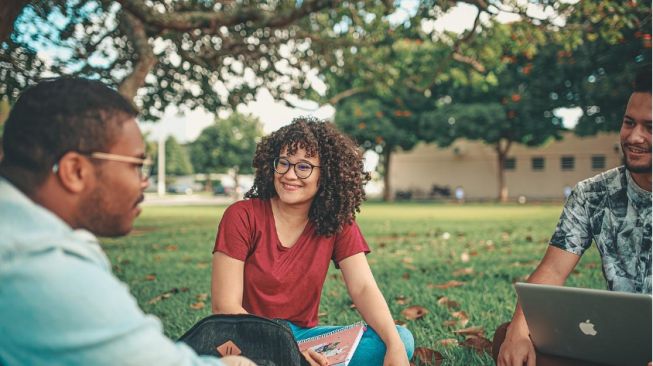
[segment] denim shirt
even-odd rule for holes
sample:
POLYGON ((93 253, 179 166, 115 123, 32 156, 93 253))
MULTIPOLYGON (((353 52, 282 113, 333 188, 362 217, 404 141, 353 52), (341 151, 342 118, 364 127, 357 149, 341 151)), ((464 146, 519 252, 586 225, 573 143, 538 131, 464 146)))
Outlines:
POLYGON ((165 337, 159 320, 142 312, 126 286, 112 274, 110 263, 94 235, 84 230, 74 230, 53 213, 33 202, 4 178, 0 177, 0 365, 8 366, 17 365, 223 365, 217 358, 199 356, 185 344, 176 343, 165 337))
POLYGON ((606 280, 608 289, 615 291, 642 293, 651 293, 651 217, 652 193, 643 189, 636 184, 625 167, 621 166, 607 171, 578 183, 566 203, 550 244, 580 256, 594 241, 601 256, 603 273, 606 280))

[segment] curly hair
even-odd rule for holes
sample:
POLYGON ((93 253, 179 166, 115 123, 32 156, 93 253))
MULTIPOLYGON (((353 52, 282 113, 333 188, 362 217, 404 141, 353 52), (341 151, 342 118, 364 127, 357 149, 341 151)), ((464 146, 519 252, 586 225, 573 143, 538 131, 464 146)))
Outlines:
POLYGON ((278 157, 282 149, 286 148, 289 154, 294 154, 300 148, 305 150, 308 157, 319 157, 321 166, 318 190, 309 210, 309 219, 315 226, 318 235, 330 236, 342 231, 343 225, 351 223, 365 198, 364 186, 370 179, 370 174, 365 172, 362 154, 353 140, 341 132, 331 123, 308 117, 300 117, 293 120, 292 123, 263 138, 257 147, 253 162, 255 177, 252 188, 245 194, 246 198, 269 199, 277 195, 274 185, 274 175, 273 160, 278 157))

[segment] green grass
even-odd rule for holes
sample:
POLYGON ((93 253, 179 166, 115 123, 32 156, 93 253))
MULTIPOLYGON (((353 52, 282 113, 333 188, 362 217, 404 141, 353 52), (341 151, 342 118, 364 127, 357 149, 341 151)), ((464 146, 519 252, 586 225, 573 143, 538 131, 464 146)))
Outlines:
MULTIPOLYGON (((459 327, 445 327, 443 321, 452 319, 451 312, 461 309, 470 317, 466 327, 481 325, 490 341, 496 326, 510 319, 516 299, 512 286, 513 281, 524 279, 534 268, 544 252, 561 210, 561 205, 461 205, 408 203, 398 204, 366 203, 357 220, 372 250, 368 258, 376 279, 396 320, 403 320, 416 337, 416 346, 435 349, 446 357, 445 365, 493 365, 490 355, 480 355, 472 350, 458 346, 442 346, 437 341, 450 338, 465 340, 452 332, 459 327), (421 319, 406 321, 400 311, 411 305, 421 305, 430 312, 421 319), (441 284, 451 280, 463 281, 463 286, 444 289, 431 288, 428 284, 441 284), (460 304, 459 309, 448 309, 437 302, 442 295, 460 304), (405 297, 404 304, 395 299, 405 297)), ((176 339, 201 318, 210 314, 210 294, 211 254, 217 226, 225 207, 147 207, 130 236, 117 240, 104 240, 104 246, 113 264, 116 275, 128 284, 143 310, 162 319, 166 335, 176 339), (172 295, 159 301, 150 301, 171 289, 172 295), (202 301, 207 305, 196 310, 190 306, 202 301)), ((347 324, 359 320, 359 314, 350 308, 351 302, 338 272, 332 265, 324 288, 320 311, 322 324, 347 324)), ((604 288, 598 253, 592 248, 585 255, 567 283, 571 286, 604 288)))

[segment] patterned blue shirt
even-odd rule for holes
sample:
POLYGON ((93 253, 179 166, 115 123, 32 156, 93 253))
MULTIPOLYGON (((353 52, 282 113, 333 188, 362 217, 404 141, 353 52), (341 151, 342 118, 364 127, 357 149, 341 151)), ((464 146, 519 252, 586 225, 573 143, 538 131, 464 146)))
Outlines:
POLYGON ((635 183, 627 169, 622 166, 604 172, 577 184, 566 203, 550 244, 580 256, 589 248, 593 239, 596 244, 602 260, 603 273, 609 290, 638 293, 651 293, 651 221, 652 197, 651 192, 644 190, 635 183))

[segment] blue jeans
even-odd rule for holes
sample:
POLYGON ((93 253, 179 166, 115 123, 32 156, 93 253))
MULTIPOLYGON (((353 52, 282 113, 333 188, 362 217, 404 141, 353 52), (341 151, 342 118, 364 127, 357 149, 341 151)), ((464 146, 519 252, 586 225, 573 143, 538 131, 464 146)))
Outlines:
MULTIPOLYGON (((386 346, 374 330, 368 326, 361 339, 359 344, 349 365, 352 366, 382 366, 386 351, 386 346)), ((326 333, 342 328, 342 326, 318 326, 311 328, 302 328, 295 325, 290 322, 287 322, 293 333, 296 340, 300 341, 308 338, 326 333)), ((414 339, 412 333, 406 328, 402 326, 397 326, 397 330, 406 350, 409 361, 412 358, 414 350, 414 339)))

